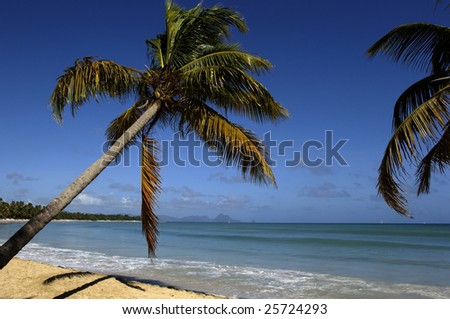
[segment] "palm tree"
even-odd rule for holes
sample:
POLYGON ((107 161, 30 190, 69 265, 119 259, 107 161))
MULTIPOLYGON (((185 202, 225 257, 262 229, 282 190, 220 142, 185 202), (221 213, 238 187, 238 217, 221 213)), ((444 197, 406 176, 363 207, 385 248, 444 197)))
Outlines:
POLYGON ((383 197, 387 204, 400 214, 412 217, 406 208, 407 202, 404 181, 408 174, 405 162, 416 167, 416 177, 418 186, 417 195, 430 192, 430 186, 431 174, 439 169, 442 174, 450 163, 450 113, 449 109, 450 77, 450 31, 448 27, 424 23, 414 23, 400 26, 389 32, 372 46, 368 51, 368 55, 372 57, 378 54, 384 54, 390 57, 396 62, 400 62, 427 72, 429 75, 410 86, 398 99, 394 107, 393 122, 393 134, 387 146, 378 171, 378 192, 383 197))
POLYGON ((273 173, 267 162, 266 151, 263 144, 254 133, 228 120, 224 114, 230 112, 250 118, 258 122, 271 121, 287 117, 288 113, 271 95, 267 89, 251 75, 261 75, 273 67, 267 60, 247 53, 228 41, 231 27, 235 27, 241 32, 247 32, 247 26, 240 14, 227 8, 219 6, 204 8, 200 5, 186 11, 171 1, 166 1, 166 31, 154 39, 146 41, 151 65, 142 71, 120 65, 112 61, 99 60, 89 57, 77 60, 73 66, 69 67, 59 79, 51 98, 53 114, 57 121, 61 121, 66 106, 70 106, 73 115, 86 101, 109 97, 123 99, 134 97, 135 103, 111 123, 107 130, 107 136, 111 146, 106 152, 36 216, 25 225, 0 248, 0 268, 4 267, 29 241, 107 167, 126 146, 140 141, 142 145, 142 228, 147 240, 150 256, 155 253, 157 231, 157 219, 155 208, 157 196, 160 191, 160 181, 157 154, 158 143, 151 137, 157 123, 176 127, 183 134, 193 133, 214 149, 223 159, 225 163, 240 166, 243 176, 254 182, 276 185, 273 173))

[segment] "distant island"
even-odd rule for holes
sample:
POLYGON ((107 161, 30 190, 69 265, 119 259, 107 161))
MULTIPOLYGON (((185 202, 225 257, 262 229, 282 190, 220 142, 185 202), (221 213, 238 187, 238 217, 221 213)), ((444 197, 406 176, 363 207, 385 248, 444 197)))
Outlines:
MULTIPOLYGON (((0 220, 28 220, 37 214, 42 210, 43 206, 39 205, 35 205, 21 201, 17 201, 7 202, 0 198, 0 220)), ((141 220, 140 216, 132 216, 124 214, 95 214, 76 212, 72 212, 62 211, 54 220, 71 220, 104 221, 139 221, 141 220)), ((239 223, 240 221, 233 219, 227 215, 220 214, 214 218, 212 218, 205 216, 189 216, 180 218, 163 215, 159 216, 159 222, 192 222, 215 223, 239 223)))

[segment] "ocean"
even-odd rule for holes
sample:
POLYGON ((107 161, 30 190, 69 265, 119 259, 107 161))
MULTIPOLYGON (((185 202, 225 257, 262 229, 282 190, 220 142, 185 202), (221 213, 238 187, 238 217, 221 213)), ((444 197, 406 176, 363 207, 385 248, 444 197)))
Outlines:
MULTIPOLYGON (((450 299, 450 225, 328 224, 191 223, 161 223, 157 258, 149 260, 140 222, 74 222, 51 222, 20 252, 19 257, 65 267, 107 274, 114 274, 159 284, 237 298, 297 298, 431 298, 450 299)), ((7 240, 23 223, 0 223, 0 244, 7 240)))

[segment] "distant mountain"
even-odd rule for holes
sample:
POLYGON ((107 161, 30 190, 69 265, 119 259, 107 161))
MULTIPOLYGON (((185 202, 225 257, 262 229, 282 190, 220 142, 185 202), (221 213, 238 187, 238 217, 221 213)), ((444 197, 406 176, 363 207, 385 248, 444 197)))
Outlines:
POLYGON ((224 214, 220 214, 212 220, 214 221, 212 222, 227 223, 233 223, 240 222, 240 221, 232 219, 230 216, 224 214))
POLYGON ((240 221, 234 219, 227 215, 223 214, 220 214, 214 218, 212 218, 205 216, 193 216, 181 217, 181 218, 164 215, 160 215, 159 217, 159 221, 162 222, 190 222, 209 223, 213 222, 218 223, 240 223, 240 221))

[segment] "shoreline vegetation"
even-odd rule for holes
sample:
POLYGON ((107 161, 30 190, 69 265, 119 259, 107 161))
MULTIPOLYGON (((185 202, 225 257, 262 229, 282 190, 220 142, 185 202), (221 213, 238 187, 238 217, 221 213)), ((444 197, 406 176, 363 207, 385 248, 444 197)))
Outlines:
MULTIPOLYGON (((35 205, 21 201, 17 201, 7 202, 0 198, 0 221, 26 221, 28 220, 37 214, 42 210, 43 206, 39 205, 35 205)), ((141 220, 140 216, 133 216, 122 214, 95 214, 76 212, 72 212, 62 211, 54 220, 66 221, 70 220, 85 221, 139 221, 141 220)))
POLYGON ((166 286, 162 283, 156 282, 142 281, 111 275, 91 273, 18 258, 14 258, 0 273, 0 281, 2 285, 0 292, 0 299, 106 299, 223 299, 227 297, 212 295, 200 292, 185 290, 175 287, 166 286))
MULTIPOLYGON (((9 203, 0 198, 0 223, 13 222, 25 222, 40 212, 44 208, 40 205, 35 205, 21 201, 13 201, 9 203)), ((142 217, 137 215, 133 216, 125 214, 98 214, 61 211, 52 221, 96 221, 113 222, 117 221, 140 222, 142 217)), ((242 222, 223 214, 219 214, 214 219, 206 216, 188 216, 179 218, 170 216, 162 215, 158 217, 159 222, 203 222, 208 223, 212 222, 225 223, 239 223, 242 222)))

